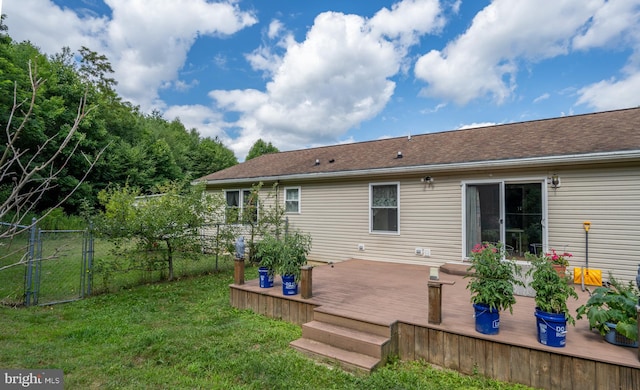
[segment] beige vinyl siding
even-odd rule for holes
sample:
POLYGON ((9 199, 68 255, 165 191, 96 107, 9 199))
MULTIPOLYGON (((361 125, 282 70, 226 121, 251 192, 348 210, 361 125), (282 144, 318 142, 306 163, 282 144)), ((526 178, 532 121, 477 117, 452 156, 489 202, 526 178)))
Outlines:
POLYGON ((435 265, 441 265, 448 261, 459 261, 461 236, 460 193, 458 180, 443 180, 428 186, 417 177, 402 179, 385 177, 368 180, 359 180, 301 185, 302 213, 298 215, 288 215, 292 225, 312 234, 313 242, 310 259, 324 261, 339 261, 352 258, 435 265), (400 234, 376 233, 369 233, 369 183, 399 182, 400 188, 400 234), (415 255, 415 248, 428 248, 432 251, 429 257, 415 255), (365 251, 358 250, 358 244, 364 244, 365 251))
POLYGON ((616 278, 623 280, 634 280, 640 262, 640 169, 637 165, 625 167, 604 167, 587 169, 557 170, 561 180, 561 185, 557 190, 549 189, 549 243, 550 247, 569 251, 575 256, 570 259, 570 267, 582 267, 585 261, 585 233, 583 227, 583 221, 591 221, 588 242, 589 267, 603 270, 603 278, 607 279, 610 270, 616 278))
MULTIPOLYGON (((280 184, 278 200, 284 207, 284 187, 300 187, 300 214, 286 214, 292 226, 311 234, 313 242, 309 259, 321 261, 342 261, 350 258, 431 265, 436 266, 449 262, 462 260, 463 217, 462 212, 462 183, 478 181, 536 182, 557 173, 561 181, 560 187, 554 190, 548 183, 543 185, 546 192, 548 248, 574 253, 570 263, 570 270, 583 265, 585 260, 585 235, 582 224, 586 219, 592 223, 589 235, 589 263, 591 268, 602 269, 605 280, 610 270, 615 277, 625 281, 634 279, 640 262, 640 166, 636 165, 604 165, 546 168, 537 168, 458 173, 444 172, 433 174, 434 181, 431 185, 420 181, 420 176, 373 176, 368 179, 293 181, 280 184), (400 234, 369 233, 369 184, 398 181, 400 188, 400 234), (430 248, 431 257, 415 255, 415 248, 430 248), (365 251, 358 250, 358 244, 364 244, 365 251)), ((267 183, 263 188, 263 195, 272 189, 267 183)))

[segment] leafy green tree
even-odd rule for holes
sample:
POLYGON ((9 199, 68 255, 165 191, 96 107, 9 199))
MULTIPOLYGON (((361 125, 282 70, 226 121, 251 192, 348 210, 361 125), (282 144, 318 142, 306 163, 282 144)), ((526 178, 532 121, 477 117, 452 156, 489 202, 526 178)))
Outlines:
MULTIPOLYGON (((83 152, 81 144, 85 136, 80 132, 81 124, 92 109, 86 103, 86 94, 81 96, 74 115, 64 117, 64 106, 59 97, 48 97, 44 79, 39 76, 38 71, 42 62, 45 71, 47 63, 42 61, 42 57, 35 55, 35 62, 27 61, 27 70, 29 91, 25 98, 21 98, 17 82, 14 81, 13 100, 4 119, 6 119, 5 131, 0 134, 0 220, 7 220, 19 224, 30 224, 24 219, 28 214, 37 210, 51 193, 58 193, 50 208, 59 207, 78 190, 104 149, 93 155, 83 153, 85 172, 77 177, 69 178, 67 172, 75 155, 83 152), (51 123, 62 117, 60 127, 54 127, 51 123), (51 191, 57 186, 61 187, 63 191, 51 191)), ((0 236, 14 235, 16 230, 3 231, 0 236)), ((21 46, 31 53, 34 49, 26 44, 21 46)), ((40 219, 45 218, 46 214, 40 214, 40 219)), ((5 61, 0 66, 9 65, 5 61)))
POLYGON ((127 250, 127 255, 145 264, 162 265, 168 272, 168 280, 174 279, 174 261, 177 253, 193 258, 200 254, 202 250, 200 231, 224 208, 222 196, 215 197, 204 192, 204 186, 189 186, 186 191, 181 191, 181 186, 174 183, 163 188, 160 194, 142 197, 139 189, 127 186, 100 192, 99 196, 104 209, 97 224, 99 231, 111 239, 121 248, 131 248, 124 243, 133 243, 135 250, 127 250))
POLYGON ((274 146, 273 146, 271 142, 267 143, 263 139, 258 139, 251 148, 247 155, 245 160, 247 161, 261 155, 272 153, 277 153, 280 151, 274 146))
POLYGON ((216 137, 215 139, 207 138, 200 139, 190 161, 192 162, 191 168, 192 178, 196 179, 212 173, 232 166, 238 164, 238 160, 230 149, 224 146, 222 142, 216 137))

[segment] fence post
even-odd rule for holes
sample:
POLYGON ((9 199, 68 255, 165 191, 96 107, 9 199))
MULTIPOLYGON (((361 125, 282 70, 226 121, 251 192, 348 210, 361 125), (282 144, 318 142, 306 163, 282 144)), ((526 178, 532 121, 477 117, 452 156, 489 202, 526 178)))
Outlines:
POLYGON ((37 298, 33 295, 35 295, 34 286, 34 258, 35 254, 36 232, 37 228, 36 223, 36 218, 34 217, 31 224, 30 231, 28 248, 28 252, 27 269, 25 275, 25 298, 24 302, 25 306, 29 306, 37 301, 37 298))
POLYGON ((94 246, 93 225, 90 221, 88 229, 85 233, 83 247, 83 260, 81 280, 82 287, 81 292, 81 297, 84 298, 86 294, 87 296, 91 295, 92 290, 93 270, 94 246))

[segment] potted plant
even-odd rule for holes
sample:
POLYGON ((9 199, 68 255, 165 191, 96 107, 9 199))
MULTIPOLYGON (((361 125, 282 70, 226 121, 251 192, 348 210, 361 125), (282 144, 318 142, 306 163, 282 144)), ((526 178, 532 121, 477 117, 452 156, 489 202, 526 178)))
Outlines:
POLYGON ((586 304, 580 306, 577 310, 577 318, 581 319, 585 314, 588 319, 590 329, 596 329, 609 342, 613 344, 634 347, 638 347, 638 330, 636 306, 640 295, 637 287, 630 281, 626 284, 620 283, 610 273, 608 286, 597 287, 591 295, 586 304))
POLYGON ((560 276, 564 276, 566 273, 566 267, 569 265, 568 258, 573 256, 571 253, 565 252, 561 254, 558 254, 555 249, 551 249, 551 253, 544 254, 551 263, 552 263, 553 267, 560 276))
POLYGON ((533 277, 530 285, 535 291, 535 297, 538 341, 543 344, 556 347, 565 347, 566 341, 567 322, 575 326, 575 320, 568 311, 567 302, 569 298, 579 299, 573 285, 569 285, 569 278, 564 274, 559 274, 554 268, 552 262, 547 255, 537 256, 527 253, 525 258, 532 263, 532 267, 527 274, 533 277))
POLYGON ((298 283, 300 279, 301 271, 301 266, 305 265, 307 261, 306 257, 311 247, 311 236, 308 234, 304 234, 299 231, 295 230, 292 232, 287 232, 281 242, 281 250, 279 259, 276 268, 277 272, 281 275, 283 283, 283 295, 293 295, 297 294, 298 287, 298 283))
POLYGON ((467 276, 470 280, 466 287, 472 292, 471 301, 475 311, 476 331, 486 334, 497 334, 499 330, 499 311, 507 309, 512 313, 515 302, 514 285, 524 286, 523 282, 516 277, 520 274, 520 268, 515 261, 505 259, 504 247, 500 244, 485 243, 476 245, 473 249, 470 258, 471 266, 466 270, 469 272, 467 276))
POLYGON ((258 273, 259 271, 259 283, 260 287, 265 288, 273 287, 273 282, 276 268, 280 257, 281 257, 282 247, 281 242, 274 236, 270 235, 266 235, 263 239, 255 244, 255 254, 254 258, 259 266, 258 273))

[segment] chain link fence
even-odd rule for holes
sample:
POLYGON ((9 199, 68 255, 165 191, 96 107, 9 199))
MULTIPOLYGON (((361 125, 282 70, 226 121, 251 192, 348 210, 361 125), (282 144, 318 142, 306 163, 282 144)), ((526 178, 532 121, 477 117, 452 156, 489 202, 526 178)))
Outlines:
MULTIPOLYGON (((141 284, 167 280, 167 250, 161 245, 145 249, 131 242, 127 247, 119 246, 105 238, 94 234, 89 228, 82 230, 41 230, 36 225, 19 227, 25 232, 5 238, 0 238, 0 304, 16 306, 44 305, 65 302, 80 299, 90 295, 111 292, 141 284)), ((195 251, 174 253, 174 278, 213 273, 233 267, 232 244, 238 234, 242 234, 242 227, 217 224, 201 230, 198 237, 200 244, 195 251)), ((8 229, 15 226, 0 222, 0 228, 8 229)))

